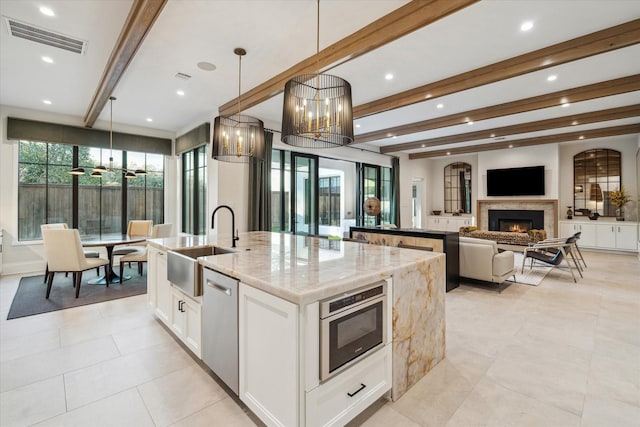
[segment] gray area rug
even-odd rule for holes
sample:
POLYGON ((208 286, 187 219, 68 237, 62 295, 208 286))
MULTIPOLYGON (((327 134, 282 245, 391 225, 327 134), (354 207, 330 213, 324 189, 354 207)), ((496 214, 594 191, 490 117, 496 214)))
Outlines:
POLYGON ((73 286, 72 275, 67 278, 64 277, 64 273, 58 273, 54 276, 54 280, 49 299, 45 299, 46 285, 43 281, 44 275, 25 277, 21 279, 6 320, 22 317, 54 311, 78 306, 91 304, 143 294, 147 293, 146 272, 146 264, 141 277, 138 273, 136 264, 132 264, 132 268, 125 267, 124 274, 132 277, 122 284, 110 284, 108 288, 104 285, 91 285, 86 282, 97 277, 94 269, 86 270, 83 275, 79 298, 75 299, 75 290, 73 286))

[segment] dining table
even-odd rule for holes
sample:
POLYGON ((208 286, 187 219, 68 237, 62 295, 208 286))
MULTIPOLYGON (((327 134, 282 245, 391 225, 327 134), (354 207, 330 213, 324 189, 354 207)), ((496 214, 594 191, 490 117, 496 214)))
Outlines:
POLYGON ((107 267, 106 275, 94 279, 89 280, 87 284, 96 285, 106 284, 106 276, 107 274, 110 279, 109 283, 121 283, 132 278, 129 276, 125 276, 121 277, 116 274, 113 268, 113 251, 116 246, 138 243, 145 241, 147 237, 139 237, 141 236, 132 237, 125 234, 110 234, 99 237, 89 236, 85 239, 81 239, 82 247, 105 247, 107 252, 107 256, 109 263, 107 267))

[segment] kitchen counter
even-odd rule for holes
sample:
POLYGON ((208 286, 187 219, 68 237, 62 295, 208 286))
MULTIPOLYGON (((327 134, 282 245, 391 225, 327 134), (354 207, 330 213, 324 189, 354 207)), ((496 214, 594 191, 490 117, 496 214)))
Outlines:
POLYGON ((230 236, 222 236, 219 240, 202 237, 180 237, 149 240, 149 244, 161 250, 178 249, 193 246, 217 245, 236 252, 199 258, 200 263, 205 267, 236 278, 246 284, 300 306, 304 306, 385 278, 393 277, 393 376, 392 399, 396 400, 440 361, 444 358, 445 346, 445 255, 441 253, 307 237, 281 233, 261 232, 241 233, 236 248, 231 248, 230 236))

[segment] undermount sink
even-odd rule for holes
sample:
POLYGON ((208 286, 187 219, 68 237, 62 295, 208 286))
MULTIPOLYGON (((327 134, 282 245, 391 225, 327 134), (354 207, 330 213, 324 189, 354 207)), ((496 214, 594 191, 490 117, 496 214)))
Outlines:
POLYGON ((211 245, 211 246, 184 248, 168 251, 167 279, 188 294, 195 296, 201 296, 203 291, 202 282, 202 268, 196 259, 200 257, 218 255, 233 253, 235 251, 220 247, 211 245))

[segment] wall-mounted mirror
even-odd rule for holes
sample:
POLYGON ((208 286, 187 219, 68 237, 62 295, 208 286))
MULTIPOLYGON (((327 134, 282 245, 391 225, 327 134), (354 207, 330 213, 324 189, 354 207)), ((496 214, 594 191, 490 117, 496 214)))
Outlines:
POLYGON ((585 215, 595 212, 602 216, 616 216, 616 206, 612 205, 609 196, 609 192, 620 189, 621 181, 621 153, 615 150, 607 149, 591 149, 574 155, 574 212, 576 216, 585 215))
POLYGON ((445 207, 444 211, 447 213, 471 213, 471 165, 463 162, 458 162, 447 165, 444 169, 444 189, 445 207))

